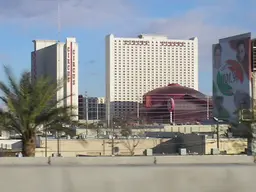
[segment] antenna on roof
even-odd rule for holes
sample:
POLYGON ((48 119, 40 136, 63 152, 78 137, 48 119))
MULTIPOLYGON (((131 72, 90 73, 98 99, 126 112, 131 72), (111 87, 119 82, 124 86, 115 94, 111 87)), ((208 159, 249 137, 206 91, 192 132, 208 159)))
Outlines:
POLYGON ((60 42, 60 38, 61 26, 61 22, 60 7, 60 0, 57 0, 58 10, 57 22, 58 24, 58 37, 57 38, 58 42, 60 42))
MULTIPOLYGON (((57 40, 57 59, 58 57, 57 62, 57 69, 59 74, 61 74, 61 68, 63 67, 60 67, 61 63, 61 56, 60 52, 61 52, 60 38, 61 26, 61 22, 60 7, 60 1, 62 0, 57 0, 57 23, 58 27, 57 40)), ((58 99, 60 99, 59 97, 58 99)))

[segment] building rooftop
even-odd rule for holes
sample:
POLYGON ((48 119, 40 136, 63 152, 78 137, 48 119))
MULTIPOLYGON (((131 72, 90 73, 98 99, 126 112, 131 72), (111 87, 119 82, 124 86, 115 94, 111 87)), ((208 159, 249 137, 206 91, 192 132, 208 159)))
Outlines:
POLYGON ((57 42, 57 40, 45 40, 36 39, 36 40, 31 41, 33 42, 57 42))
POLYGON ((142 39, 163 39, 167 40, 168 38, 168 37, 164 35, 152 34, 140 34, 138 37, 142 39))
POLYGON ((169 84, 166 86, 157 88, 148 92, 145 94, 143 95, 161 95, 178 94, 184 94, 193 95, 201 98, 205 98, 206 96, 200 92, 194 89, 183 86, 180 85, 176 83, 171 83, 173 84, 169 84))

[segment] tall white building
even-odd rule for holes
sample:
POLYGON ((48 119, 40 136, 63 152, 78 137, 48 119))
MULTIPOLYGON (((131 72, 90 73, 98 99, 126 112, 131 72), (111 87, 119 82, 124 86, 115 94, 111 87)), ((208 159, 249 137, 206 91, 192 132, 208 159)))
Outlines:
MULTIPOLYGON (((34 50, 31 54, 32 61, 31 64, 32 79, 35 79, 43 75, 48 76, 54 81, 60 80, 64 78, 68 80, 67 81, 61 90, 57 94, 56 99, 61 99, 66 96, 70 96, 64 101, 59 105, 64 105, 69 106, 71 105, 77 108, 72 112, 76 115, 78 115, 78 45, 75 38, 67 38, 65 43, 54 40, 33 40, 34 46, 34 50)), ((74 119, 78 121, 78 116, 74 119)))
POLYGON ((169 39, 165 36, 149 35, 139 35, 138 38, 128 38, 116 37, 112 34, 107 36, 106 37, 106 107, 107 105, 106 116, 108 120, 115 116, 132 111, 137 107, 137 102, 141 102, 143 94, 151 90, 159 87, 168 85, 170 83, 175 83, 198 90, 198 38, 195 37, 188 40, 179 40, 169 39))

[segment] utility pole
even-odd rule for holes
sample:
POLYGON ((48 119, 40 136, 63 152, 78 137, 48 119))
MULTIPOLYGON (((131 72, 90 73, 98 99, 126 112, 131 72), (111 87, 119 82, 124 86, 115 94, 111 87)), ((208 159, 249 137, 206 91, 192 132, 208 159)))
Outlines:
MULTIPOLYGON (((57 38, 57 50, 58 48, 57 52, 58 56, 57 61, 57 67, 59 71, 59 74, 61 74, 60 67, 60 34, 61 28, 60 11, 60 3, 59 1, 61 0, 57 0, 57 23, 58 27, 57 38)), ((45 156, 46 158, 48 156, 47 151, 48 143, 48 139, 47 126, 46 128, 44 124, 43 127, 45 130, 45 156)), ((59 142, 57 138, 57 146, 58 144, 57 148, 58 150, 59 151, 59 142)), ((57 92, 57 99, 60 99, 62 98, 59 98, 59 94, 57 92)), ((58 154, 60 153, 58 152, 58 154)))
MULTIPOLYGON (((61 25, 61 19, 60 10, 61 12, 60 7, 60 1, 62 0, 57 0, 58 4, 58 18, 57 16, 58 20, 58 33, 57 37, 58 43, 58 65, 57 65, 59 70, 59 74, 61 74, 61 69, 60 64, 61 66, 60 59, 61 56, 60 51, 61 53, 60 46, 60 41, 61 25)), ((58 130, 57 132, 57 155, 59 158, 60 154, 60 134, 58 130)), ((72 112, 72 107, 71 109, 71 114, 72 112)), ((71 97, 73 97, 72 94, 71 97)), ((60 97, 59 99, 61 99, 60 97)), ((72 77, 71 78, 72 80, 72 77)))
POLYGON ((112 132, 111 145, 112 152, 112 156, 114 156, 114 136, 115 128, 115 124, 113 121, 112 126, 112 132))
POLYGON ((98 122, 99 119, 99 98, 97 98, 96 109, 96 118, 98 122))

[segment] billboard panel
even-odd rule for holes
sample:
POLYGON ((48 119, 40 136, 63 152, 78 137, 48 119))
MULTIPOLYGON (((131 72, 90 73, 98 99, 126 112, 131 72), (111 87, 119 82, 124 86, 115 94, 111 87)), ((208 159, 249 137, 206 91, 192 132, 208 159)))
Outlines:
POLYGON ((226 120, 233 123, 238 123, 238 113, 241 108, 246 109, 250 109, 251 105, 251 40, 251 36, 250 32, 245 34, 229 37, 224 39, 220 39, 218 44, 214 44, 212 49, 213 61, 213 100, 214 106, 213 113, 214 117, 216 117, 221 120, 226 120))

